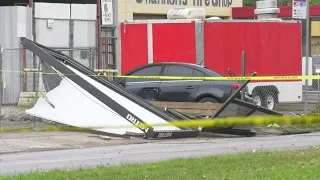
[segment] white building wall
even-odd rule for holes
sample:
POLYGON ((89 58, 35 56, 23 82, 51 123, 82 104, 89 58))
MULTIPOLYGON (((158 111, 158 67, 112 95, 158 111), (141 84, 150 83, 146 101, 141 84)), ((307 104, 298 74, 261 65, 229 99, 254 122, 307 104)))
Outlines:
MULTIPOLYGON (((25 68, 38 68, 38 61, 37 57, 35 65, 32 53, 29 51, 24 55, 20 45, 20 37, 26 37, 46 46, 58 48, 70 48, 70 44, 73 46, 71 51, 63 51, 63 53, 68 54, 72 51, 73 58, 88 66, 92 66, 94 63, 94 56, 89 56, 89 51, 94 53, 96 45, 96 4, 73 4, 49 3, 37 3, 35 5, 35 37, 33 37, 32 30, 32 9, 29 7, 20 6, 4 7, 0 7, 0 44, 3 49, 2 69, 15 71, 19 71, 25 68), (23 61, 25 58, 27 65, 23 68, 23 61), (52 26, 47 25, 52 22, 52 26), (69 37, 73 34, 73 38, 69 37), (69 41, 73 39, 73 43, 69 41)), ((20 92, 23 88, 24 81, 20 73, 9 73, 3 73, 5 80, 5 88, 3 88, 3 103, 8 104, 14 104, 18 102, 20 92)), ((26 91, 34 91, 34 81, 37 80, 34 75, 28 74, 26 81, 27 83, 26 91)), ((39 80, 40 85, 39 88, 40 91, 44 90, 41 76, 39 80)))
POLYGON ((69 29, 70 9, 70 5, 66 4, 54 3, 35 3, 35 20, 36 42, 37 42, 46 46, 55 47, 62 47, 66 48, 69 47, 69 29), (48 23, 53 22, 52 27, 48 27, 48 23))
MULTIPOLYGON (((18 102, 20 92, 22 83, 21 80, 21 74, 15 71, 21 70, 23 59, 23 52, 20 48, 20 37, 25 37, 32 40, 32 34, 31 30, 32 24, 32 12, 31 8, 27 7, 19 6, 7 6, 5 7, 0 7, 0 43, 2 50, 2 60, 1 69, 6 70, 13 71, 11 72, 2 72, 2 77, 0 77, 3 85, 2 90, 3 103, 4 104, 14 104, 18 102)), ((27 54, 26 57, 25 55, 28 64, 29 59, 27 54)))
POLYGON ((73 4, 72 7, 71 12, 71 16, 73 20, 74 18, 74 47, 95 47, 96 45, 96 14, 96 5, 94 4, 73 4))
POLYGON ((96 4, 72 4, 70 7, 70 4, 56 3, 35 3, 36 32, 36 41, 41 44, 52 47, 63 48, 69 48, 70 38, 70 33, 73 33, 73 47, 77 48, 80 47, 95 47, 96 41, 96 4), (73 32, 71 32, 70 25, 70 19, 72 19, 74 25, 73 32), (48 21, 53 23, 52 27, 48 27, 48 21))

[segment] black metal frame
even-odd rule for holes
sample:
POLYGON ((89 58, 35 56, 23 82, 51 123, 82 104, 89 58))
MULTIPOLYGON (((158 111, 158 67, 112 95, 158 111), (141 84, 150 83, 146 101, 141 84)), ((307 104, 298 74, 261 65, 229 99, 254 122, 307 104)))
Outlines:
MULTIPOLYGON (((278 115, 283 116, 283 114, 263 107, 257 105, 252 103, 247 102, 244 100, 240 100, 236 98, 236 94, 237 96, 247 85, 251 80, 247 80, 225 101, 221 108, 220 108, 216 111, 212 117, 213 119, 218 117, 227 107, 230 103, 233 103, 237 105, 251 109, 251 110, 244 115, 242 116, 249 116, 256 112, 257 111, 270 115, 278 115)), ((205 132, 219 133, 226 134, 232 134, 239 135, 252 136, 256 135, 256 133, 250 130, 237 128, 236 129, 230 128, 216 127, 218 128, 204 128, 200 131, 205 132)), ((255 72, 251 74, 252 77, 256 75, 256 72, 255 72)))
MULTIPOLYGON (((34 42, 25 38, 21 38, 21 43, 23 46, 31 51, 40 58, 40 59, 56 69, 85 90, 93 96, 112 109, 129 122, 138 128, 145 133, 145 138, 178 138, 195 137, 199 134, 199 130, 195 128, 187 128, 189 127, 179 128, 182 130, 154 131, 153 127, 149 125, 144 126, 145 122, 139 118, 132 112, 125 108, 108 96, 95 87, 79 76, 74 75, 77 74, 64 65, 68 65, 80 72, 87 75, 99 75, 95 72, 65 55, 49 48, 34 42)), ((134 94, 117 85, 102 77, 98 76, 88 76, 91 78, 116 92, 132 101, 141 106, 160 117, 169 122, 176 121, 176 120, 166 112, 161 110, 134 94)))

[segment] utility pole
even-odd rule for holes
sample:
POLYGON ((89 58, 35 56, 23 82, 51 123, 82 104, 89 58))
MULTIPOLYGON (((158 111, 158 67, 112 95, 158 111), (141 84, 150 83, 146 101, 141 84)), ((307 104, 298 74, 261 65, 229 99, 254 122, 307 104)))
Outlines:
MULTIPOLYGON (((306 66, 305 69, 306 73, 304 74, 308 75, 309 74, 308 69, 309 71, 309 66, 310 42, 310 26, 309 9, 309 0, 306 0, 306 45, 305 43, 306 47, 306 64, 305 62, 306 66)), ((308 111, 308 94, 309 96, 308 89, 308 84, 309 80, 305 79, 305 99, 304 110, 304 114, 307 115, 308 111)))

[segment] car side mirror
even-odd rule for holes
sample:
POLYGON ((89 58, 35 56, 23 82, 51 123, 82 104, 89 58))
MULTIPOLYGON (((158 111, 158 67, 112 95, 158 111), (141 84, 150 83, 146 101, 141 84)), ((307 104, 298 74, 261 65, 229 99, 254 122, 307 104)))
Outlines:
POLYGON ((120 80, 119 83, 121 86, 125 87, 126 85, 125 80, 120 80))

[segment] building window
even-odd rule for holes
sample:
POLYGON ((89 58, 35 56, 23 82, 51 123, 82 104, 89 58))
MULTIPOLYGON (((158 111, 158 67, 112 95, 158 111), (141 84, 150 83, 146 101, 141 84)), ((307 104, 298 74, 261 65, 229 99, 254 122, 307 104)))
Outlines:
POLYGON ((313 56, 317 55, 317 49, 318 51, 318 56, 320 53, 320 19, 318 18, 312 18, 311 25, 311 37, 310 41, 311 45, 311 55, 313 56))

